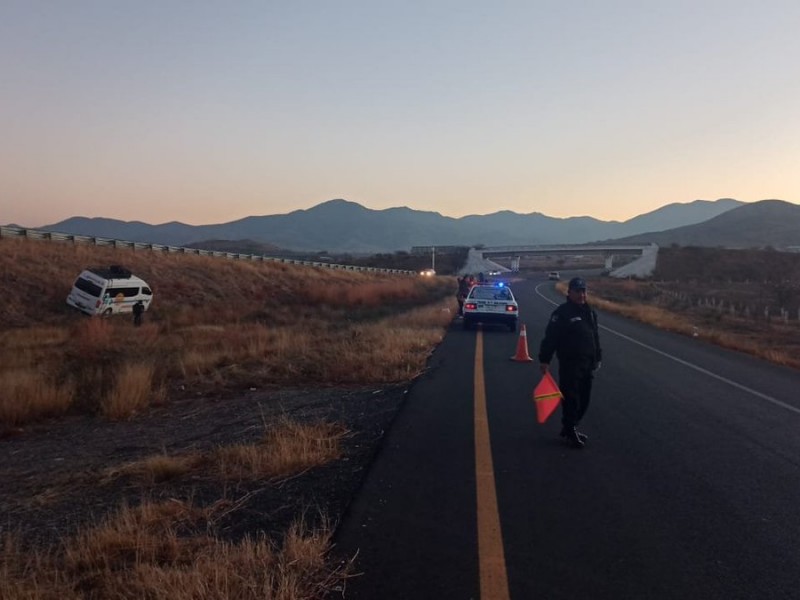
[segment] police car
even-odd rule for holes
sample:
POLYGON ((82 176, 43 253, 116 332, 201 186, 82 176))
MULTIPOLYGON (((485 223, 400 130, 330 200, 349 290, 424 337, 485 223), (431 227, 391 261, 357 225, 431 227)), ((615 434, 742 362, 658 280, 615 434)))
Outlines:
POLYGON ((501 282, 491 285, 477 285, 472 288, 464 301, 463 310, 463 325, 465 329, 471 329, 475 323, 497 323, 505 325, 512 331, 516 331, 518 327, 519 313, 518 305, 510 288, 501 282))

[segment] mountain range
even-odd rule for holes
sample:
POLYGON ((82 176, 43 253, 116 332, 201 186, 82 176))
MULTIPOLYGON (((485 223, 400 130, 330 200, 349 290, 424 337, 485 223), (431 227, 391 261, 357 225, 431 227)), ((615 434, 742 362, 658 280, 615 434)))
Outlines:
POLYGON ((603 221, 587 216, 563 218, 550 217, 537 212, 523 214, 507 211, 453 218, 435 212, 419 211, 404 207, 374 210, 346 200, 330 200, 308 209, 278 215, 252 216, 226 223, 195 226, 177 222, 154 225, 142 222, 99 218, 73 217, 40 229, 74 234, 177 246, 187 246, 212 240, 247 241, 301 252, 366 253, 406 251, 415 246, 533 245, 563 243, 585 243, 603 240, 624 240, 633 243, 677 243, 683 245, 770 246, 800 245, 800 206, 777 200, 765 200, 749 204, 727 198, 713 201, 702 200, 670 204, 626 221, 603 221))

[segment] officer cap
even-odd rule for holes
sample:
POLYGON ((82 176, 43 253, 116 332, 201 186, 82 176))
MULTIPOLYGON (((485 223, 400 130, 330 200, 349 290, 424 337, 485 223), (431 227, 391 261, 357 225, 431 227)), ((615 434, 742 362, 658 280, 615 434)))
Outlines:
POLYGON ((579 277, 574 277, 569 281, 568 288, 570 290, 586 290, 586 284, 585 280, 579 277))

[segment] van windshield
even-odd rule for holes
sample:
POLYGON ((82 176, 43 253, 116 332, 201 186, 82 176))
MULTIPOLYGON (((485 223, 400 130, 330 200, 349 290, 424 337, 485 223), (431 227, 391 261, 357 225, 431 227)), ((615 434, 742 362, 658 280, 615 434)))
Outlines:
POLYGON ((102 292, 101 288, 92 282, 83 278, 78 278, 74 285, 75 287, 91 296, 99 298, 102 292))

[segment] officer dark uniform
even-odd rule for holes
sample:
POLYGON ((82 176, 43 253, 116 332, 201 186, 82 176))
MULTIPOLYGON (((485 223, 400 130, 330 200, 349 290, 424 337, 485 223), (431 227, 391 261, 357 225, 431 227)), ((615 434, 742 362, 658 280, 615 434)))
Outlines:
POLYGON ((134 320, 133 318, 134 325, 138 327, 142 324, 144 308, 143 302, 140 300, 133 305, 132 309, 134 320))
POLYGON ((586 302, 586 282, 581 278, 577 277, 570 280, 568 287, 568 299, 552 313, 540 346, 539 357, 542 373, 548 372, 550 362, 554 354, 558 357, 559 367, 559 386, 563 395, 562 406, 562 429, 560 435, 575 447, 583 447, 588 436, 577 431, 576 427, 587 411, 590 400, 594 370, 598 370, 602 358, 596 313, 586 302))

